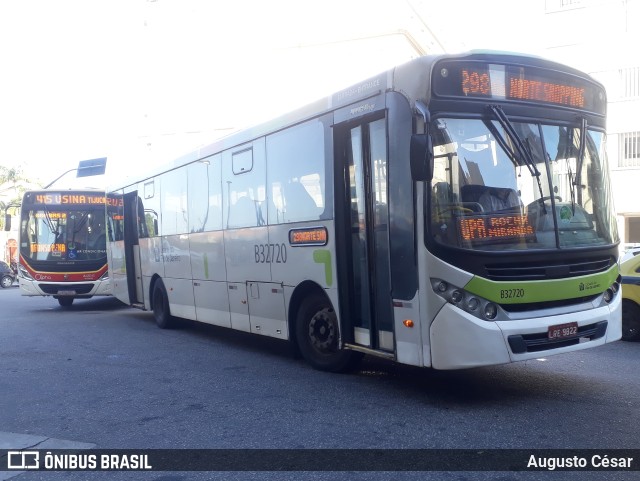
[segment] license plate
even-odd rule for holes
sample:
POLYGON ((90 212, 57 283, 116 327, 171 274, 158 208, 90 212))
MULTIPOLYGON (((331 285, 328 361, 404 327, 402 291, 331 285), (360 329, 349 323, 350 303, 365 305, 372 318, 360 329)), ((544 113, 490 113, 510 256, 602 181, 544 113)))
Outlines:
POLYGON ((576 336, 578 332, 578 326, 577 322, 570 322, 572 323, 561 324, 557 325, 549 326, 548 331, 548 337, 550 340, 554 340, 572 337, 576 336))
POLYGON ((57 294, 63 296, 72 296, 76 295, 76 291, 74 290, 59 290, 57 294))

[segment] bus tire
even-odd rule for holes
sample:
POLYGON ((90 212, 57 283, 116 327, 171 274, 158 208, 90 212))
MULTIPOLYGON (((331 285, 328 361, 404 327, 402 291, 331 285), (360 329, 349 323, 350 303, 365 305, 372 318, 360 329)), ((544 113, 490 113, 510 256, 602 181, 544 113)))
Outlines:
POLYGON ((175 319, 171 314, 166 289, 162 281, 163 280, 158 280, 154 286, 152 298, 152 308, 156 324, 163 329, 169 329, 175 327, 175 319))
POLYGON ((629 341, 636 341, 640 340, 640 306, 632 301, 628 300, 622 300, 622 340, 629 341))
POLYGON ((339 328, 338 321, 335 311, 326 296, 315 294, 303 301, 298 312, 296 322, 296 339, 300 352, 306 361, 315 369, 332 372, 343 372, 354 368, 362 357, 361 353, 339 348, 339 328))
POLYGON ((73 304, 74 298, 72 297, 58 297, 57 299, 59 303, 60 306, 65 307, 69 307, 73 304))

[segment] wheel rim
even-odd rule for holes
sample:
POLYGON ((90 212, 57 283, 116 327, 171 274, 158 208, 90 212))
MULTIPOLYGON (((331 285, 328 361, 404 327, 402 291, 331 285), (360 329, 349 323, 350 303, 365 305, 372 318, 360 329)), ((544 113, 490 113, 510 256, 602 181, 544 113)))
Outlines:
POLYGON ((7 277, 3 277, 2 280, 2 286, 4 287, 8 287, 12 285, 13 281, 11 278, 7 277))
POLYGON ((327 307, 317 312, 310 320, 308 333, 311 346, 317 351, 324 354, 336 352, 337 348, 337 320, 335 314, 331 309, 327 307))

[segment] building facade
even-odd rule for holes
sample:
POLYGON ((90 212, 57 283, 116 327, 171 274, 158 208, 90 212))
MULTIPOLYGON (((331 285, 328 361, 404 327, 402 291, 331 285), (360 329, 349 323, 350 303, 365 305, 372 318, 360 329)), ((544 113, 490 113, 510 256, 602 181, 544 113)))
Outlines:
POLYGON ((640 43, 640 31, 637 26, 640 22, 640 0, 545 0, 543 28, 548 57, 566 63, 589 73, 605 85, 608 98, 608 155, 611 171, 615 206, 618 217, 618 227, 623 248, 640 244, 640 114, 640 55, 637 50, 640 43))

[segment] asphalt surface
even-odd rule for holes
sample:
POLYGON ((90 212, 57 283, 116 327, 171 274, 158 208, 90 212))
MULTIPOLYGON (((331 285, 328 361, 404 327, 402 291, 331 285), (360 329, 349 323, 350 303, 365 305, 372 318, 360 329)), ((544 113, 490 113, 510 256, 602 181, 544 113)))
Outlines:
MULTIPOLYGON (((175 330, 158 330, 150 313, 128 308, 111 297, 77 301, 70 309, 62 309, 53 298, 25 298, 16 287, 0 290, 0 433, 9 444, 20 436, 43 438, 55 449, 56 441, 103 449, 181 448, 188 449, 323 449, 374 448, 410 449, 427 448, 487 449, 640 449, 640 343, 617 342, 594 349, 515 364, 453 372, 441 372, 398 365, 367 357, 359 370, 349 374, 332 374, 315 371, 302 360, 293 358, 285 342, 190 322, 175 330)), ((640 472, 451 472, 145 472, 52 472, 0 473, 0 478, 20 481, 45 480, 139 479, 165 481, 200 479, 352 479, 361 480, 432 479, 473 480, 601 479, 640 480, 640 472)))

